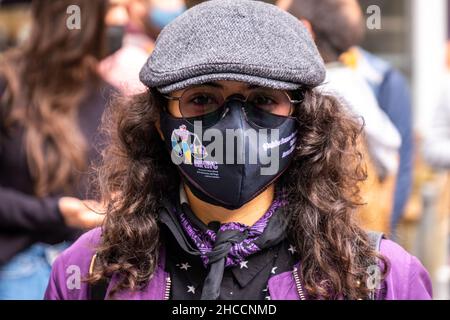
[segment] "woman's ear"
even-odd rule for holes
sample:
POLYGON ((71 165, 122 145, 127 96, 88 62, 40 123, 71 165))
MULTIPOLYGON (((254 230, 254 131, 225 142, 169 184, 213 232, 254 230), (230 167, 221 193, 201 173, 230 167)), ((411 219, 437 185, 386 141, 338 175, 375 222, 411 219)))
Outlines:
POLYGON ((315 40, 315 34, 313 30, 312 25, 309 20, 304 19, 300 19, 300 20, 306 28, 310 34, 313 39, 315 40))

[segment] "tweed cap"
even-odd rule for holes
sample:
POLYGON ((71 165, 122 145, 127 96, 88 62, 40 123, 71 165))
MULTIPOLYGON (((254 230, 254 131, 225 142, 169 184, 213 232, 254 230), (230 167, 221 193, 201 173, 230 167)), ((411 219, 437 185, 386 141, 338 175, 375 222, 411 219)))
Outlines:
POLYGON ((210 0, 194 7, 184 13, 163 29, 158 38, 153 52, 140 72, 140 79, 146 86, 157 89, 164 94, 185 88, 192 85, 221 80, 233 80, 276 89, 294 90, 304 86, 316 86, 322 83, 325 77, 325 66, 312 39, 307 30, 299 20, 276 6, 253 0, 210 0))

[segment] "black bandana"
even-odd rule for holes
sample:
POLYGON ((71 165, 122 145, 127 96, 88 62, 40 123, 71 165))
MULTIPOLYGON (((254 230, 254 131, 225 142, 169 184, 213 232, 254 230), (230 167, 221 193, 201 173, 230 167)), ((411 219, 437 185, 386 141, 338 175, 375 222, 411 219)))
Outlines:
POLYGON ((286 222, 281 205, 277 206, 277 200, 272 204, 271 209, 275 208, 273 213, 268 220, 264 229, 254 241, 250 242, 246 242, 251 232, 251 227, 247 227, 244 231, 242 228, 228 228, 229 224, 222 225, 217 222, 211 223, 207 226, 197 218, 186 203, 181 204, 177 200, 177 206, 170 205, 167 201, 165 206, 160 213, 160 221, 167 226, 182 249, 191 255, 208 258, 203 260, 209 269, 206 279, 203 286, 201 300, 216 300, 220 294, 220 287, 227 260, 239 263, 245 259, 243 255, 239 261, 238 255, 234 255, 232 259, 229 257, 236 245, 243 244, 247 245, 251 244, 252 248, 257 248, 261 250, 277 245, 285 238, 286 222), (180 217, 185 216, 190 223, 192 227, 204 234, 210 233, 214 234, 215 241, 212 247, 207 252, 192 239, 192 235, 187 232, 180 217))

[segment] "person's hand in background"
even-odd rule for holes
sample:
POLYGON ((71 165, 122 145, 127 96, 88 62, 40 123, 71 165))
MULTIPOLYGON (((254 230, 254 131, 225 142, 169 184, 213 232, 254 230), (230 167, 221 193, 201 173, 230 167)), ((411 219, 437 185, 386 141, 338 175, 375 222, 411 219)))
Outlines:
POLYGON ((59 201, 58 206, 62 216, 67 226, 80 229, 91 229, 101 225, 103 222, 105 215, 104 207, 100 203, 96 201, 90 200, 81 200, 76 198, 70 197, 62 197, 59 201))

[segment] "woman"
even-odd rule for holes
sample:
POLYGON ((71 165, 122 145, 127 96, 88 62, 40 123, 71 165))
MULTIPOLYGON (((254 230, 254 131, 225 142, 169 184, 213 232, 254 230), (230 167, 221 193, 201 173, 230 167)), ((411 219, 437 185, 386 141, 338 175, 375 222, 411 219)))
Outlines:
POLYGON ((193 7, 162 30, 153 53, 141 71, 141 79, 149 91, 118 103, 110 111, 109 123, 110 141, 100 173, 100 186, 108 208, 103 228, 86 233, 55 262, 46 295, 47 299, 312 299, 367 299, 428 299, 432 295, 429 276, 420 262, 391 241, 382 240, 378 247, 371 245, 369 237, 352 218, 358 207, 358 184, 365 176, 355 144, 361 129, 334 97, 321 95, 314 88, 325 79, 324 65, 307 31, 295 18, 272 5, 246 0, 231 1, 213 0, 193 7), (78 267, 77 272, 68 272, 68 266, 78 267))
POLYGON ((94 214, 79 198, 90 197, 87 193, 87 173, 90 163, 98 159, 99 155, 94 143, 99 140, 97 131, 111 88, 97 74, 97 64, 104 56, 106 1, 68 0, 64 1, 32 1, 31 10, 33 23, 28 40, 21 46, 5 53, 0 60, 0 299, 42 299, 50 273, 52 259, 60 248, 51 245, 67 240, 72 241, 80 234, 80 229, 89 229, 101 224, 102 216, 94 214), (75 19, 68 14, 68 8, 74 5, 80 8, 80 29, 68 30, 68 19, 75 19))

